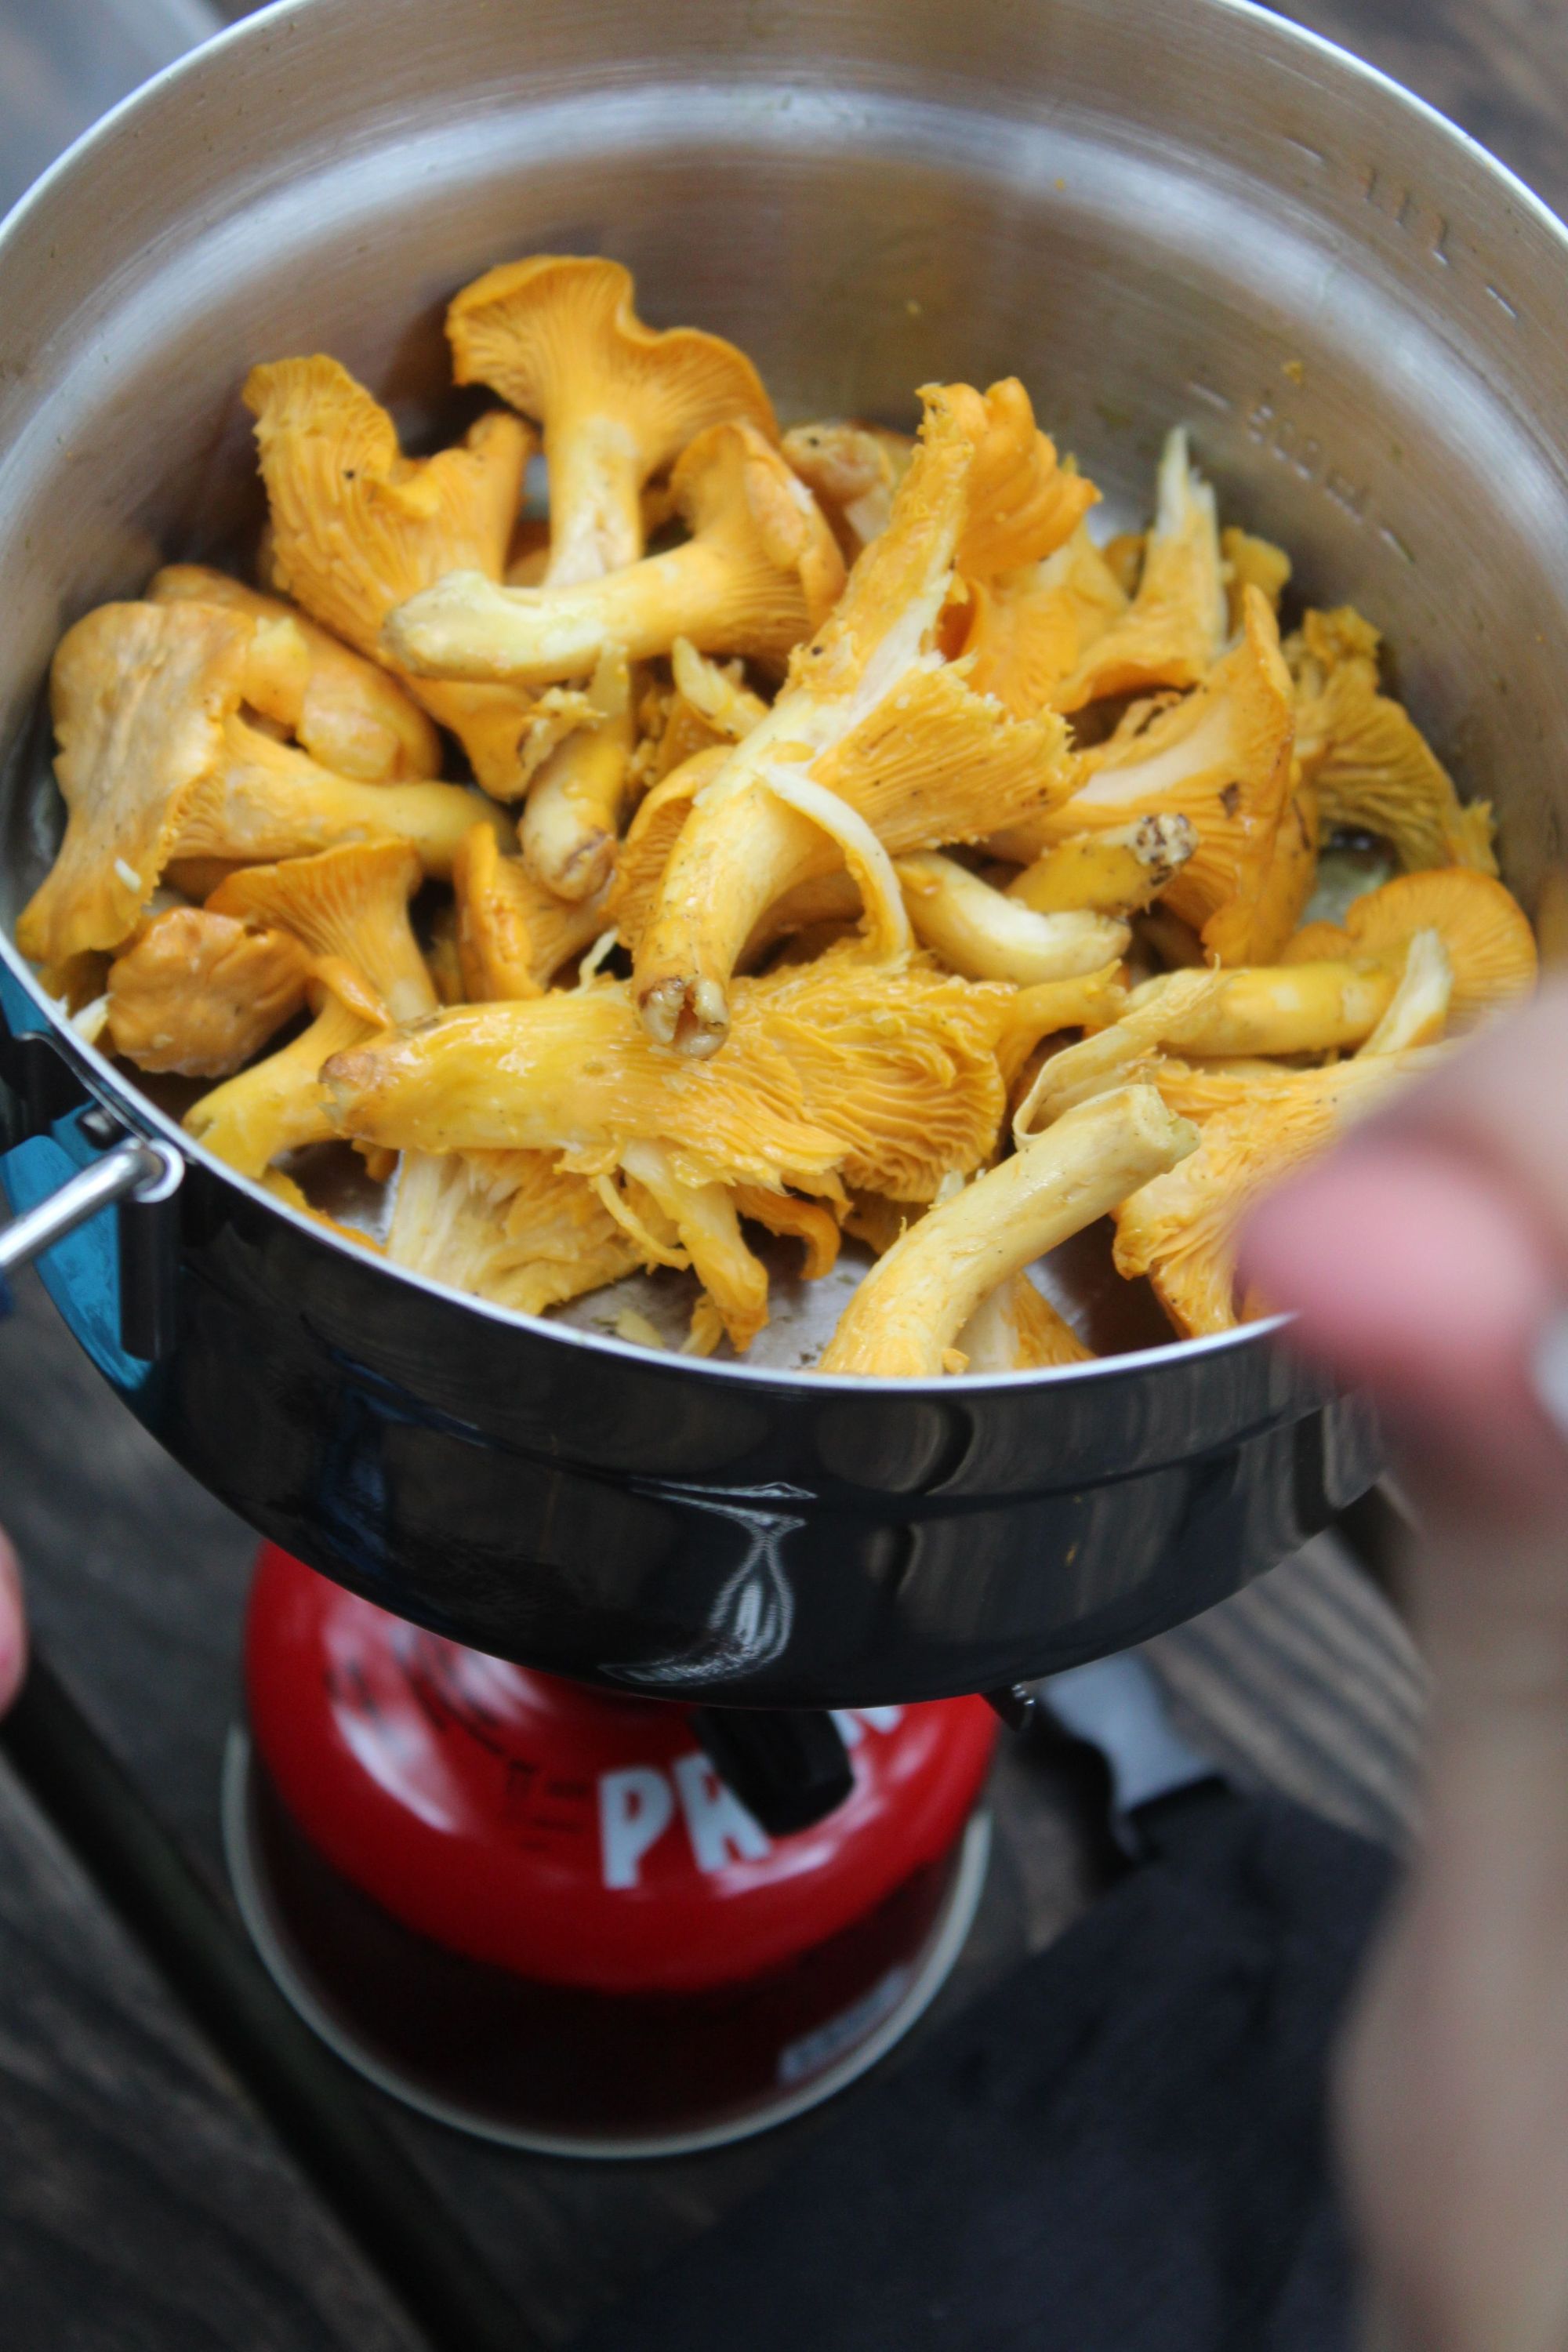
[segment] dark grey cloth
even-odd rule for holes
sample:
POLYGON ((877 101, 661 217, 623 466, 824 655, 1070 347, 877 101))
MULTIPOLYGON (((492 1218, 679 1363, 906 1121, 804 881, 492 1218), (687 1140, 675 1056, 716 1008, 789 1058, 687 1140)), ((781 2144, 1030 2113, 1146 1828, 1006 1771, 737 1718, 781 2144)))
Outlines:
POLYGON ((1350 2265, 1325 2148, 1326 2063, 1336 2021, 1390 1879, 1391 1860, 1375 1846, 1287 1803, 1240 1798, 1212 1786, 1156 1808, 1156 1852, 1058 1943, 956 2021, 913 2062, 858 2095, 802 2158, 585 2340, 594 2352, 1341 2352, 1352 2342, 1350 2265))

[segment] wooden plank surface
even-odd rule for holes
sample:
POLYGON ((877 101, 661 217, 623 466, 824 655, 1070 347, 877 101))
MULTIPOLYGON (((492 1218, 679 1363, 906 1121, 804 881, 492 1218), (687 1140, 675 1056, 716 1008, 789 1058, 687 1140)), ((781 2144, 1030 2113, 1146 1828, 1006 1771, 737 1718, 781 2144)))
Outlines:
MULTIPOLYGON (((26 1565, 32 1621, 61 1678, 150 1801, 220 1892, 224 1887, 217 1797, 224 1739, 237 1706, 238 1643, 255 1536, 185 1477, 114 1402, 30 1275, 16 1284, 16 1321, 0 1329, 0 1365, 26 1363, 26 1381, 6 1384, 0 1417, 0 1507, 26 1565)), ((410 2114, 342 2069, 343 2096, 363 2100, 411 2157, 542 2336, 563 2343, 651 2267, 717 2218, 821 2125, 816 2117, 741 2147, 667 2164, 600 2168, 510 2153, 464 2138, 410 2114)), ((932 2023, 1064 1927, 1089 1897, 1089 1861, 1068 1797, 1050 1772, 1009 1749, 999 1769, 997 1843, 987 1894, 960 1969, 932 2017, 932 2023)))
POLYGON ((1489 147, 1561 214, 1568 215, 1568 13, 1554 0, 1288 0, 1278 11, 1351 50, 1417 93, 1489 147))
POLYGON ((416 2352, 417 2337, 205 2045, 5 1766, 0 1763, 0 2338, 10 2352, 416 2352))
MULTIPOLYGON (((112 1401, 30 1276, 18 1286, 18 1322, 0 1333, 0 1361, 26 1362, 26 1381, 9 1388, 0 1423, 0 1516, 8 1516, 28 1567, 35 1622, 64 1681, 144 1793, 219 1889, 223 1883, 216 1798, 223 1740, 236 1699, 237 1649, 253 1536, 186 1480, 112 1401)), ((362 2102, 425 2174, 432 2198, 477 2246, 537 2336, 562 2345, 634 2287, 638 2278, 711 2224, 831 2119, 824 2113, 739 2147, 669 2163, 603 2168, 505 2152, 424 2122, 341 2069, 343 2098, 362 2102)), ((1336 1769, 1329 1775, 1300 1729, 1302 1706, 1334 1706, 1332 1656, 1282 1674, 1269 1649, 1221 1609, 1163 1647, 1161 1667, 1184 1704, 1186 1725, 1252 1780, 1272 1780, 1307 1797, 1356 1786, 1368 1743, 1356 1711, 1382 1719, 1392 1622, 1374 1595, 1367 1601, 1360 1684, 1339 1695, 1336 1769)), ((1048 1943, 1092 1896, 1091 1856, 1074 1795, 1046 1759, 1005 1741, 993 1790, 999 1833, 987 1894, 962 1966, 926 2031, 1025 1955, 1048 1943)), ((1308 1568, 1284 1613, 1298 1627, 1321 1579, 1308 1568)))

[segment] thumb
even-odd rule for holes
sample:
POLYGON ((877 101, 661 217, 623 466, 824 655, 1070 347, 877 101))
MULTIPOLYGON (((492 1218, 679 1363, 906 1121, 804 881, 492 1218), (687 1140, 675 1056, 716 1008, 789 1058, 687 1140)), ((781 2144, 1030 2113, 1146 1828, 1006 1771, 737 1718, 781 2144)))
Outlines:
POLYGON ((1295 1311, 1290 1344, 1373 1397, 1391 1436, 1427 1479, 1511 1516, 1560 1497, 1567 1472, 1562 1442, 1541 1402, 1536 1368, 1554 1326, 1560 1289, 1555 1251, 1525 1206, 1490 1170, 1423 1134, 1392 1128, 1367 1130, 1258 1205, 1243 1236, 1242 1276, 1274 1307, 1295 1311))

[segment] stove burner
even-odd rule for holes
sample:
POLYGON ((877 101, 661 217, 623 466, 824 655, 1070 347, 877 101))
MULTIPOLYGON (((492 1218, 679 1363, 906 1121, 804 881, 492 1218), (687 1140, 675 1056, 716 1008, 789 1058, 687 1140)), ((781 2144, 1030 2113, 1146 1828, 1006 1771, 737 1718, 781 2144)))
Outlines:
POLYGON ((294 1824, 241 1729, 231 1734, 224 1786, 224 1833, 230 1874, 243 1919, 268 1971, 300 2015, 340 2056, 379 2087, 437 2120, 485 2139, 539 2153, 624 2160, 689 2154, 773 2128, 829 2098, 875 2064, 917 2021, 945 1982, 965 1942, 984 1884, 992 1831, 986 1811, 973 1815, 956 1851, 908 1881, 864 1920, 764 1978, 703 1996, 611 1997, 531 1981, 455 1953, 405 1927, 338 1874, 294 1824))

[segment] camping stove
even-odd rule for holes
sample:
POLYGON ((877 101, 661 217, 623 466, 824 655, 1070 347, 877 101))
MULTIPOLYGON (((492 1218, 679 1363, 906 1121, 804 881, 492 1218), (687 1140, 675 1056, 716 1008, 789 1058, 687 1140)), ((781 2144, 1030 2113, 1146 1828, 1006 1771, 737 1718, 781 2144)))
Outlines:
POLYGON ((471 2133, 541 2151, 619 2158, 682 2152, 759 2132, 826 2098, 883 2055, 932 2000, 963 1948, 985 1874, 990 1823, 979 1806, 997 1718, 980 1697, 803 1716, 712 1710, 608 1696, 463 1647, 374 1607, 268 1544, 259 1556, 246 1637, 249 1732, 234 1734, 226 1788, 226 1839, 237 1900, 264 1960, 297 2010, 351 2064, 405 2102, 471 2133))

